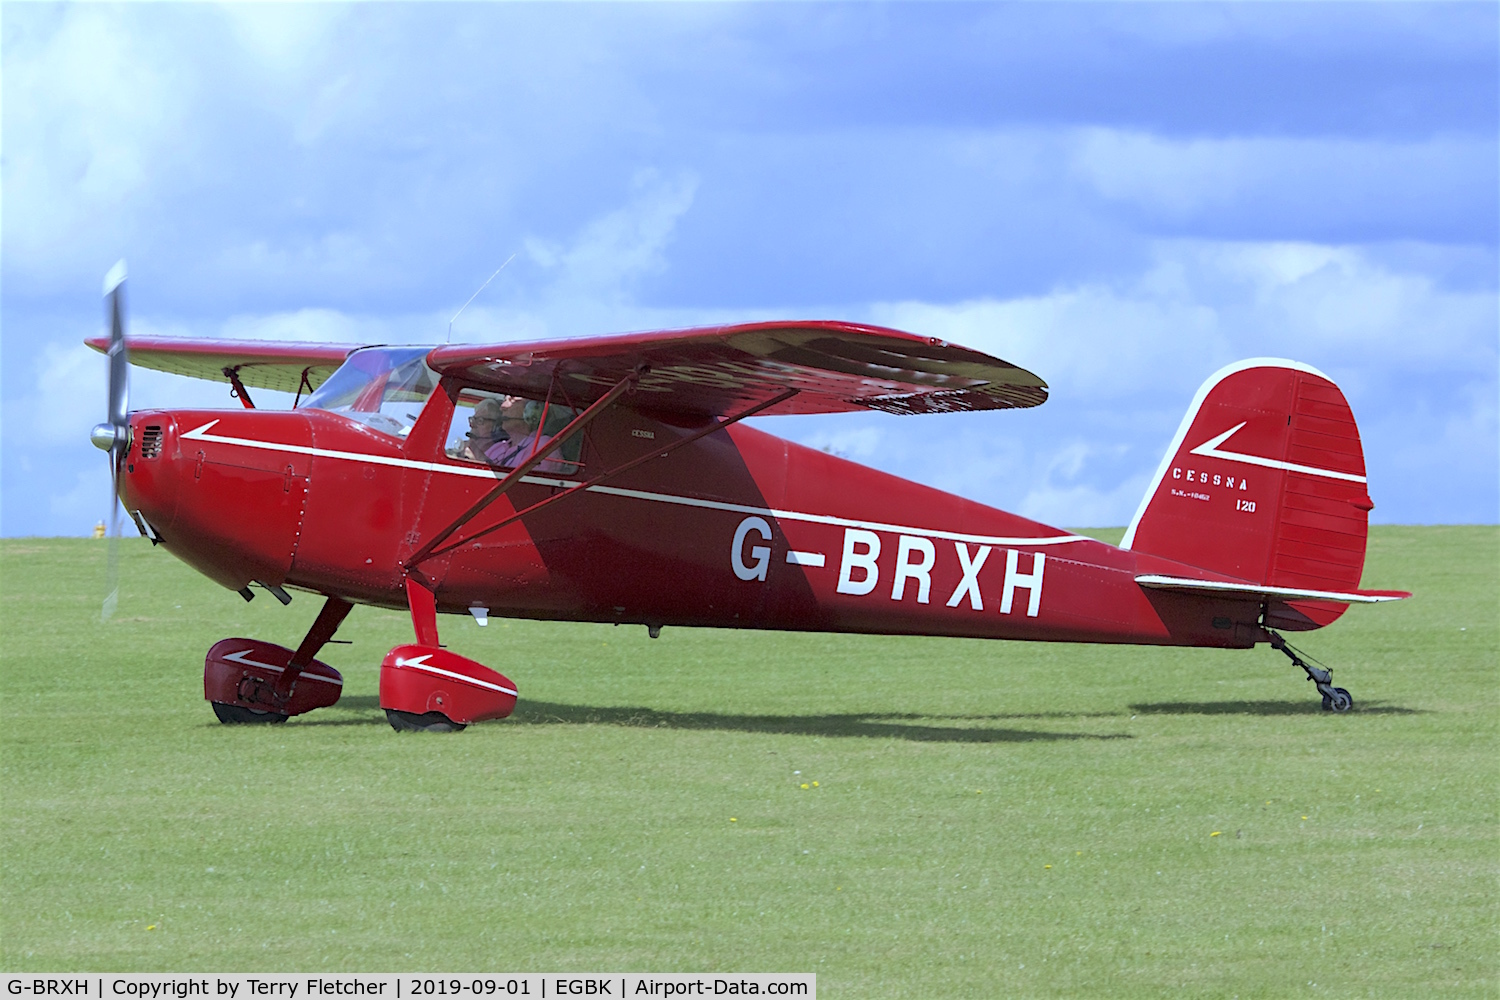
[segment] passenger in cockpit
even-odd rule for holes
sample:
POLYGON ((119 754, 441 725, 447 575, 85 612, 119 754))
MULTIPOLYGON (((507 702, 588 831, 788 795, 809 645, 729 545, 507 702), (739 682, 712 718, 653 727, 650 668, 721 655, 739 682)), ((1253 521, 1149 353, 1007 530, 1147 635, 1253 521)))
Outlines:
MULTIPOLYGON (((506 439, 493 445, 485 451, 485 460, 500 467, 514 467, 525 461, 534 452, 552 439, 539 433, 543 404, 516 396, 507 396, 500 405, 501 419, 500 428, 506 439)), ((559 471, 558 463, 549 460, 541 464, 541 468, 548 471, 559 471)))

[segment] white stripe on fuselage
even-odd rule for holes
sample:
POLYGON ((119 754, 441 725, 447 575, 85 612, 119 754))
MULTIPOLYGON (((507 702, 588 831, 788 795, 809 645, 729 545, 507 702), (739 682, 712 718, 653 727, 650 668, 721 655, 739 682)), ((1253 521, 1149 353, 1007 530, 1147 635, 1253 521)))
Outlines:
MULTIPOLYGON (((881 531, 975 544, 1002 546, 1043 546, 1090 540, 1085 536, 1069 534, 1045 537, 1016 537, 976 535, 770 508, 600 485, 588 487, 589 492, 612 496, 736 513, 768 516, 781 520, 881 531)), ((217 419, 180 435, 181 439, 211 442, 266 450, 418 470, 495 481, 494 470, 450 465, 440 463, 215 435, 207 432, 217 423, 217 419)), ((572 489, 581 487, 579 482, 534 476, 522 476, 521 481, 530 484, 572 489)))

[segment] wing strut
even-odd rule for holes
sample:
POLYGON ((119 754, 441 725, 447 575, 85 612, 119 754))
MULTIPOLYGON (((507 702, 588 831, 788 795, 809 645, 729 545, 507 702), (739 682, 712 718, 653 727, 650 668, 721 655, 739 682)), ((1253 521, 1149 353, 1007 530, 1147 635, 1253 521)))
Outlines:
POLYGON ((238 374, 239 368, 235 367, 224 367, 223 373, 231 383, 232 389, 231 394, 240 400, 245 408, 250 409, 256 408, 238 374))
POLYGON ((450 524, 436 534, 407 558, 403 564, 408 571, 432 555, 434 549, 510 489, 510 487, 546 459, 571 437, 594 419, 611 403, 635 383, 644 372, 638 370, 620 381, 608 392, 579 414, 544 445, 536 450, 523 462, 503 477, 496 486, 450 524))
POLYGON ((309 394, 313 391, 309 379, 309 374, 312 370, 312 366, 308 366, 303 369, 301 373, 299 383, 293 405, 294 410, 299 405, 302 394, 305 388, 309 394))
MULTIPOLYGON (((583 493, 603 482, 653 459, 662 457, 707 435, 776 405, 796 395, 799 390, 789 389, 781 394, 724 419, 712 422, 707 426, 658 450, 654 450, 583 483, 554 494, 475 533, 439 549, 434 548, 441 538, 425 547, 421 559, 444 554, 483 536, 499 530, 539 509, 565 497, 583 493)), ((419 560, 414 557, 406 564, 413 568, 419 560)))

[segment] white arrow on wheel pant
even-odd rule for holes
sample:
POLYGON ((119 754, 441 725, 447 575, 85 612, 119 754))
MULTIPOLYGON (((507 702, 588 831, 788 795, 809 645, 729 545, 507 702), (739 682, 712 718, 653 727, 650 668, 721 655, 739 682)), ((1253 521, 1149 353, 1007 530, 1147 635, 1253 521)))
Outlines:
MULTIPOLYGON (((223 659, 243 665, 259 667, 277 672, 284 672, 284 667, 249 659, 247 654, 253 652, 253 647, 224 655, 223 659)), ((332 684, 342 686, 341 680, 321 674, 305 671, 299 671, 299 676, 332 684)))

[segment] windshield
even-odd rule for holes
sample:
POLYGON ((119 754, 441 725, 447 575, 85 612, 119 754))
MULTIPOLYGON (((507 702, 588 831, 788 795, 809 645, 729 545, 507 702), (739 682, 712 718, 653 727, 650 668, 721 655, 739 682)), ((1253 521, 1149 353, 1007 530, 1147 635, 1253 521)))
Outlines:
POLYGON ((304 406, 333 412, 358 421, 380 432, 402 438, 409 433, 425 403, 437 386, 438 376, 424 363, 429 347, 363 348, 350 354, 342 366, 310 396, 304 406))

